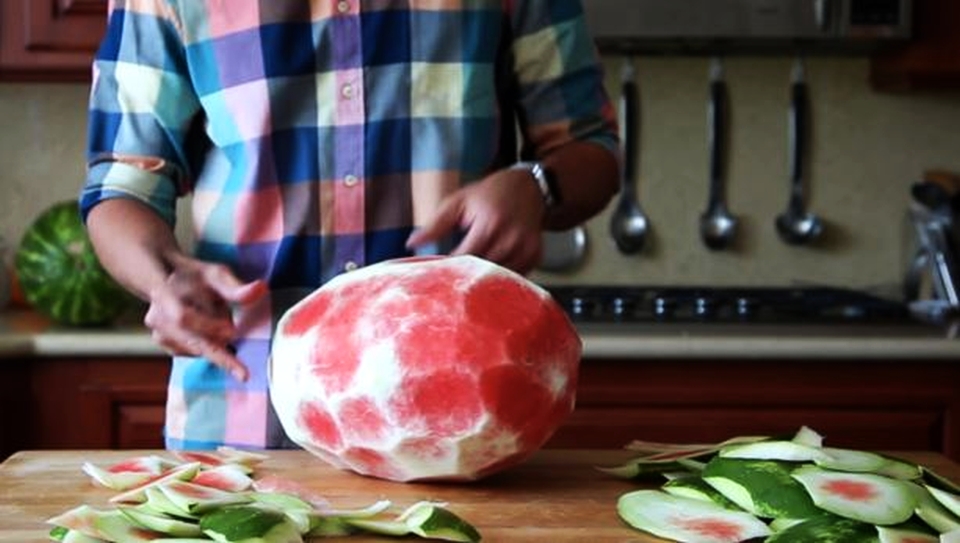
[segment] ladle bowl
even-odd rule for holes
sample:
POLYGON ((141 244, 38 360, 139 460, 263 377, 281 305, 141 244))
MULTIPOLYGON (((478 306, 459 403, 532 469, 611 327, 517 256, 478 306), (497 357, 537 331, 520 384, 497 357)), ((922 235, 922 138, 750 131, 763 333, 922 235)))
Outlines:
POLYGON ((708 248, 717 250, 727 248, 735 238, 738 224, 738 220, 725 207, 717 207, 702 214, 700 218, 700 230, 701 236, 705 244, 708 248))
POLYGON ((777 216, 776 221, 776 227, 779 234, 782 239, 789 244, 798 245, 804 244, 818 237, 822 232, 823 228, 823 224, 820 218, 814 214, 809 212, 798 212, 788 211, 777 216))
POLYGON ((626 190, 619 200, 611 218, 610 227, 610 233, 618 249, 625 254, 631 254, 639 252, 643 249, 649 226, 649 221, 636 200, 626 190))

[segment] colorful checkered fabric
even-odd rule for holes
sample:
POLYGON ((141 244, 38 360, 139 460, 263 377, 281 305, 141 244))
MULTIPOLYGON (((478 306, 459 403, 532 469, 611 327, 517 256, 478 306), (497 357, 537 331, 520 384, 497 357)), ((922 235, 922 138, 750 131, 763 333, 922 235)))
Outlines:
POLYGON ((203 449, 223 445, 253 448, 285 446, 285 436, 270 407, 266 371, 272 329, 283 311, 333 276, 354 267, 409 254, 403 244, 414 226, 423 222, 443 194, 515 161, 517 132, 530 156, 541 156, 572 140, 590 141, 617 150, 615 112, 603 88, 600 63, 587 33, 578 0, 115 0, 105 37, 95 59, 90 114, 88 178, 80 199, 84 217, 100 200, 131 197, 147 204, 173 225, 177 198, 191 194, 197 257, 229 265, 241 279, 267 278, 271 294, 256 306, 236 311, 242 336, 233 346, 252 374, 244 385, 203 359, 175 357, 169 391, 165 437, 169 449, 203 449))

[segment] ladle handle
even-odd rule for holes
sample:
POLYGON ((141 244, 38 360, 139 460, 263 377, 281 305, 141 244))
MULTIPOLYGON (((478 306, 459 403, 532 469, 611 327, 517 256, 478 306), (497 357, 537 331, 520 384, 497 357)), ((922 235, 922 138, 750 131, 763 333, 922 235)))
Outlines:
POLYGON ((809 104, 808 106, 808 95, 802 62, 798 59, 795 64, 790 96, 789 124, 791 188, 791 205, 803 205, 803 198, 804 162, 807 150, 809 104))
POLYGON ((620 114, 620 123, 622 139, 623 161, 622 181, 623 191, 632 192, 637 172, 637 151, 636 146, 639 120, 638 101, 638 91, 632 59, 628 57, 624 61, 621 77, 620 114))
POLYGON ((722 73, 722 69, 719 59, 714 59, 711 71, 711 79, 709 87, 708 122, 709 170, 710 181, 709 190, 709 207, 713 208, 720 204, 723 190, 722 183, 725 176, 725 165, 727 118, 727 88, 722 73))

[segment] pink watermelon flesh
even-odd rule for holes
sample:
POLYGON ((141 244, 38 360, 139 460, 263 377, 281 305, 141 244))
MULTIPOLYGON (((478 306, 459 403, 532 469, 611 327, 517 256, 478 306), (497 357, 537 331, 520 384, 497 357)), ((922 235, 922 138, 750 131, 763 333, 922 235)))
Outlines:
POLYGON ((582 344, 573 326, 548 293, 520 275, 473 256, 405 258, 370 266, 335 278, 290 309, 280 321, 272 349, 270 378, 273 404, 289 437, 321 458, 341 468, 391 480, 475 480, 517 464, 542 446, 573 409, 582 344))

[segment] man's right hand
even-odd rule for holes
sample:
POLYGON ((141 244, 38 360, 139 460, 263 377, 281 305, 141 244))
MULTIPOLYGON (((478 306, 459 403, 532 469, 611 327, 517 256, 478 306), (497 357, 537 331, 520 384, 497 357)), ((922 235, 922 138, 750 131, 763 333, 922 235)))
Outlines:
POLYGON ((179 255, 167 261, 173 268, 164 282, 154 287, 149 293, 149 307, 143 322, 152 330, 153 339, 172 355, 204 357, 228 372, 240 381, 247 381, 250 372, 236 356, 229 344, 238 336, 231 306, 251 304, 267 293, 267 284, 262 279, 243 284, 225 265, 209 263, 179 255))

